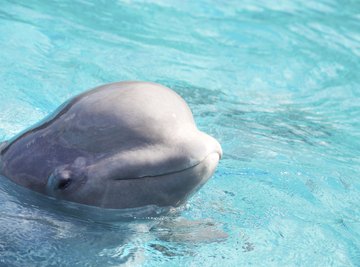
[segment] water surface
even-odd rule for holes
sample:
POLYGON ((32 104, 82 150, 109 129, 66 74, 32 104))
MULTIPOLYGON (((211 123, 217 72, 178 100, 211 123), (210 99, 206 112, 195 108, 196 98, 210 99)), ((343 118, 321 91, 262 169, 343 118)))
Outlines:
POLYGON ((7 266, 107 266, 122 265, 149 266, 319 266, 360 266, 360 2, 348 0, 296 1, 155 1, 69 1, 1 0, 0 8, 0 141, 5 140, 43 118, 70 97, 100 84, 123 80, 144 80, 162 83, 176 90, 189 103, 200 129, 213 135, 223 146, 224 156, 215 175, 184 207, 168 216, 156 219, 144 218, 129 222, 100 222, 77 216, 73 216, 39 205, 31 192, 20 190, 1 178, 0 187, 0 264, 7 266))

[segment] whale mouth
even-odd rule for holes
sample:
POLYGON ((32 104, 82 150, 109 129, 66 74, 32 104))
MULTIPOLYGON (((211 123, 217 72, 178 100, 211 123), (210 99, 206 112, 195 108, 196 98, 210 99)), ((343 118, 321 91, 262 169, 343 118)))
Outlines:
POLYGON ((114 180, 116 184, 111 187, 111 194, 117 199, 116 203, 102 203, 109 207, 123 208, 124 203, 131 201, 131 207, 138 207, 151 204, 160 207, 177 207, 183 204, 207 182, 213 174, 222 155, 216 151, 209 154, 202 160, 196 164, 178 171, 169 172, 158 175, 147 176, 114 180), (119 186, 123 187, 127 187, 127 191, 120 195, 117 193, 119 186))
POLYGON ((83 189, 79 189, 78 194, 69 194, 59 197, 73 202, 110 209, 115 209, 136 208, 151 205, 159 207, 177 207, 182 205, 208 181, 215 171, 222 154, 218 152, 212 152, 199 162, 181 170, 163 173, 158 175, 153 175, 131 178, 112 179, 107 182, 105 186, 101 187, 101 191, 90 191, 99 187, 93 187, 94 183, 89 183, 89 187, 84 186, 87 184, 85 181, 83 189))
POLYGON ((151 175, 145 175, 136 177, 132 177, 116 178, 114 180, 122 181, 126 181, 144 179, 160 177, 165 176, 169 176, 183 173, 197 167, 205 162, 210 158, 212 159, 212 163, 215 159, 216 160, 216 164, 214 164, 213 165, 214 171, 218 163, 222 157, 222 151, 215 151, 217 152, 212 152, 196 163, 188 167, 177 170, 151 175))

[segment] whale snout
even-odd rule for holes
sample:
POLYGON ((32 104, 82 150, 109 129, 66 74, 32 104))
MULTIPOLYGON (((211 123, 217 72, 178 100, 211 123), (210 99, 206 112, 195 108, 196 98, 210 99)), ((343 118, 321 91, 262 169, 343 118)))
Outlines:
MULTIPOLYGON (((176 165, 173 170, 165 173, 143 178, 143 182, 147 184, 147 189, 144 193, 143 198, 149 203, 150 199, 153 204, 162 207, 171 206, 175 207, 183 204, 207 182, 214 173, 219 162, 222 157, 223 153, 220 143, 214 138, 202 132, 199 132, 200 134, 187 143, 183 148, 184 152, 181 157, 182 158, 181 162, 187 163, 179 169, 180 164, 176 165)), ((173 166, 164 161, 163 165, 173 166)), ((133 182, 137 183, 139 179, 135 179, 133 182)))
MULTIPOLYGON (((206 183, 213 174, 219 162, 223 155, 222 148, 220 144, 216 139, 205 133, 201 132, 200 137, 197 141, 200 143, 199 147, 194 146, 195 153, 202 156, 198 156, 198 163, 189 169, 192 170, 192 178, 194 182, 194 188, 192 189, 189 188, 190 191, 188 195, 196 192, 200 187, 206 183)), ((191 185, 191 178, 188 178, 189 181, 191 185)), ((185 201, 188 196, 184 199, 185 201)))
POLYGON ((208 140, 206 144, 208 147, 207 151, 210 151, 210 153, 205 157, 203 161, 204 163, 209 165, 208 167, 211 172, 211 173, 210 177, 215 170, 217 166, 223 155, 222 147, 221 146, 219 142, 214 138, 208 135, 208 140))
POLYGON ((107 183, 106 190, 101 193, 101 206, 109 208, 130 208, 148 205, 155 205, 161 207, 175 207, 184 203, 206 183, 213 174, 223 154, 221 146, 216 139, 202 132, 198 132, 191 137, 171 146, 166 149, 162 147, 162 151, 152 150, 136 151, 135 157, 128 153, 126 157, 121 156, 104 161, 101 165, 95 164, 91 170, 91 181, 100 179, 103 183, 107 183), (126 163, 123 167, 122 165, 125 161, 124 158, 128 159, 126 163), (102 177, 108 177, 106 180, 102 177))
POLYGON ((218 154, 219 160, 222 158, 223 153, 222 148, 220 144, 216 139, 209 135, 205 133, 201 132, 201 136, 200 138, 205 148, 204 149, 205 154, 207 154, 207 156, 214 153, 217 154, 218 154))
POLYGON ((212 150, 197 164, 191 167, 178 172, 166 175, 161 179, 162 176, 157 177, 157 182, 162 180, 161 186, 160 183, 157 192, 159 197, 156 205, 161 206, 171 206, 175 207, 183 204, 207 182, 214 173, 219 162, 222 156, 222 150, 220 145, 215 139, 210 143, 206 145, 211 146, 212 150))

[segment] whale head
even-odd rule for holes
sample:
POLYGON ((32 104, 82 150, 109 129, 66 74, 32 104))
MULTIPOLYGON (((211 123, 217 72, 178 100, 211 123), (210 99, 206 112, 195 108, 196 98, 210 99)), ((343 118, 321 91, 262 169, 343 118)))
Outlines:
POLYGON ((198 130, 189 107, 179 95, 170 89, 158 84, 146 82, 122 82, 101 86, 84 93, 72 99, 60 107, 57 111, 42 122, 10 141, 2 152, 1 172, 17 183, 39 192, 56 198, 93 206, 116 209, 134 208, 150 205, 155 205, 161 207, 180 206, 212 176, 222 155, 221 146, 214 138, 198 130))

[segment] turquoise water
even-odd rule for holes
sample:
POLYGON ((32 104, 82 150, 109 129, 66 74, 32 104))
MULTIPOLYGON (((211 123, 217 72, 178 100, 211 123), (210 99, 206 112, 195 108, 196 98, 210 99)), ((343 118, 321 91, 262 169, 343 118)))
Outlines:
POLYGON ((167 216, 155 219, 145 218, 127 222, 103 222, 41 206, 42 198, 12 185, 4 179, 0 179, 0 266, 11 266, 249 266, 360 266, 360 1, 225 1, 128 1, 68 1, 2 0, 0 4, 0 141, 5 140, 43 118, 70 97, 98 85, 119 80, 143 80, 159 82, 172 88, 184 97, 192 109, 199 128, 217 138, 223 146, 224 156, 213 178, 183 207, 167 216))

